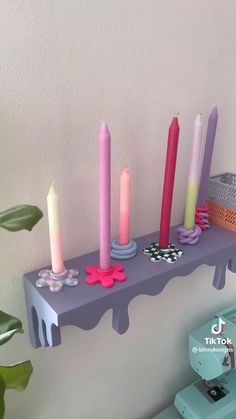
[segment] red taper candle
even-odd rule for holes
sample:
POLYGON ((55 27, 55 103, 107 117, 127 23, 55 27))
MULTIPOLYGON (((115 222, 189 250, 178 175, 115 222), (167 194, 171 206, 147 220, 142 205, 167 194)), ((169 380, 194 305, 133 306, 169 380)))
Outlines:
POLYGON ((168 248, 169 242, 169 238, 171 215, 173 193, 175 174, 177 154, 179 134, 179 127, 178 118, 174 117, 170 126, 169 125, 168 139, 166 159, 164 180, 163 187, 162 201, 161 214, 160 231, 159 246, 163 249, 168 248))

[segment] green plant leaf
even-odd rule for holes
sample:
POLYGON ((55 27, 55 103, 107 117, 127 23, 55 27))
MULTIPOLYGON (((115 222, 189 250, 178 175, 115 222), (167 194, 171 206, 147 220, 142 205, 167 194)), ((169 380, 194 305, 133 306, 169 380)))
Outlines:
POLYGON ((0 312, 0 345, 2 345, 12 338, 12 336, 16 333, 23 333, 22 324, 20 320, 15 317, 1 311, 0 312))
POLYGON ((33 226, 42 218, 43 214, 41 210, 38 207, 30 205, 19 205, 0 212, 0 227, 13 232, 19 231, 23 229, 32 230, 33 226))
POLYGON ((33 369, 32 365, 30 361, 25 361, 13 365, 7 366, 0 366, 0 375, 4 383, 6 389, 10 389, 23 390, 27 387, 30 377, 33 371, 33 369))
POLYGON ((4 398, 5 390, 5 385, 3 380, 0 375, 0 419, 3 419, 4 418, 5 408, 4 398))

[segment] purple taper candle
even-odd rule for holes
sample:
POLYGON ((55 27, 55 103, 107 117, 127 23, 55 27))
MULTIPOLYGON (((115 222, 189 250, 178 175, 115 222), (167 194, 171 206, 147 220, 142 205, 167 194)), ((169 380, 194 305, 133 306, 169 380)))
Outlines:
POLYGON ((214 106, 209 116, 208 123, 206 138, 203 160, 201 176, 199 190, 197 206, 201 208, 201 207, 205 207, 205 204, 208 197, 208 185, 211 167, 211 163, 215 139, 218 116, 217 106, 214 106))
POLYGON ((99 181, 100 185, 100 232, 100 269, 105 270, 110 269, 110 244, 111 240, 110 221, 110 213, 111 191, 111 139, 109 130, 106 124, 102 122, 100 129, 99 135, 100 165, 100 177, 99 181))

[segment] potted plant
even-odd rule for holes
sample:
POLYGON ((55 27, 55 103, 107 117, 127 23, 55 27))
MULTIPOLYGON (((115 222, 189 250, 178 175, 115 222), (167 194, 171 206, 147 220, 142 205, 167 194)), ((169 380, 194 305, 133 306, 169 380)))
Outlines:
MULTIPOLYGON (((32 365, 30 361, 25 361, 9 366, 0 366, 0 419, 4 419, 5 408, 4 397, 6 389, 11 389, 22 390, 26 388, 33 370, 32 365)), ((38 207, 30 205, 19 205, 0 212, 0 227, 12 232, 16 232, 23 229, 32 230, 33 226, 42 218, 43 214, 38 207)), ((13 316, 0 311, 0 346, 6 343, 17 333, 23 333, 22 324, 20 320, 13 316)))

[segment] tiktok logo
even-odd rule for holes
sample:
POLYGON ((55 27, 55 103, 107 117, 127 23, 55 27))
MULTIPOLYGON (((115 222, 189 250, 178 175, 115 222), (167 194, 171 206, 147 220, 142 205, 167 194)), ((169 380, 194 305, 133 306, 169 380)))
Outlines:
POLYGON ((211 327, 210 332, 211 330, 211 334, 217 335, 221 335, 219 334, 223 333, 226 322, 221 319, 223 318, 218 318, 217 321, 217 323, 214 323, 211 327))

